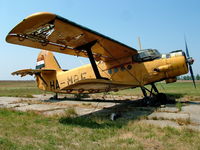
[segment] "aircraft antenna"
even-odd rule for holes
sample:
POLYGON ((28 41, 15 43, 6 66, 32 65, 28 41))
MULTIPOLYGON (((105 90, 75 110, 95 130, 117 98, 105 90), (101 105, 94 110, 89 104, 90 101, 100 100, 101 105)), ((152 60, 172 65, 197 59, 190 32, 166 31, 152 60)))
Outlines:
POLYGON ((138 37, 138 44, 141 51, 142 49, 142 45, 141 44, 140 37, 138 37))

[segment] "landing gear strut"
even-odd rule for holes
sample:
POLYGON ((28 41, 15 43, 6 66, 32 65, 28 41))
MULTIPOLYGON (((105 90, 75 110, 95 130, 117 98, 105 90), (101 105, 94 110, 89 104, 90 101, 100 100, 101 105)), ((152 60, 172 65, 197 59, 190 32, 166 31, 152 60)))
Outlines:
POLYGON ((57 100, 58 98, 58 93, 55 93, 54 97, 53 95, 53 99, 57 100))
POLYGON ((169 101, 168 97, 165 95, 167 94, 161 93, 160 94, 157 88, 153 82, 151 85, 151 90, 150 90, 143 86, 142 88, 141 86, 141 89, 143 93, 144 97, 143 102, 144 100, 144 104, 151 106, 157 106, 168 103, 169 101), (148 91, 149 95, 147 93, 148 91))

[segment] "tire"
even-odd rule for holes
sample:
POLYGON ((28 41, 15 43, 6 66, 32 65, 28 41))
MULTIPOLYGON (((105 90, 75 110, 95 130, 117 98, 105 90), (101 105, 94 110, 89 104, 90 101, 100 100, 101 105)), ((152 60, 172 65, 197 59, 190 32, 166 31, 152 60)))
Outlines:
POLYGON ((158 93, 156 96, 156 98, 157 102, 158 102, 162 105, 163 104, 167 104, 168 102, 168 98, 166 94, 162 93, 158 93))

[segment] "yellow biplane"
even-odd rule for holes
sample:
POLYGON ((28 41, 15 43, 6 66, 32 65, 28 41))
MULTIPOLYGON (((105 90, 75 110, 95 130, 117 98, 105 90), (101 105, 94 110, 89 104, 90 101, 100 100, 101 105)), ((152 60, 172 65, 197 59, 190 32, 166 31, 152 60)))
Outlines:
POLYGON ((151 49, 137 50, 101 34, 54 14, 43 12, 32 15, 26 18, 13 29, 9 33, 6 38, 7 42, 20 45, 42 49, 37 59, 36 69, 29 69, 21 70, 11 73, 14 75, 19 75, 23 76, 28 75, 35 75, 38 88, 47 91, 52 91, 56 93, 65 93, 69 94, 80 93, 94 93, 116 91, 127 88, 131 88, 140 87, 145 97, 148 97, 147 90, 152 95, 160 95, 154 83, 160 81, 164 80, 168 83, 176 82, 176 77, 180 75, 185 74, 190 70, 194 82, 194 78, 191 66, 193 63, 193 59, 189 55, 186 42, 186 51, 187 57, 182 50, 178 50, 171 52, 168 54, 161 54, 155 49, 151 49), (62 70, 53 54, 49 51, 52 51, 82 57, 88 57, 90 61, 90 64, 69 70, 62 70), (144 86, 150 84, 152 88, 149 90, 144 86))

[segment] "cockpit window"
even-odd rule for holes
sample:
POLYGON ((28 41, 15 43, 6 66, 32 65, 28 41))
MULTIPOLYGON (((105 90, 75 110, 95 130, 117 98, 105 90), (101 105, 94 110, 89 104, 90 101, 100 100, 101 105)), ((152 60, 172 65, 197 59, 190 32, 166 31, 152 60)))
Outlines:
POLYGON ((139 50, 138 52, 139 53, 133 56, 133 61, 138 62, 142 62, 156 59, 161 57, 161 54, 157 51, 159 50, 153 49, 147 49, 143 50, 139 50))

